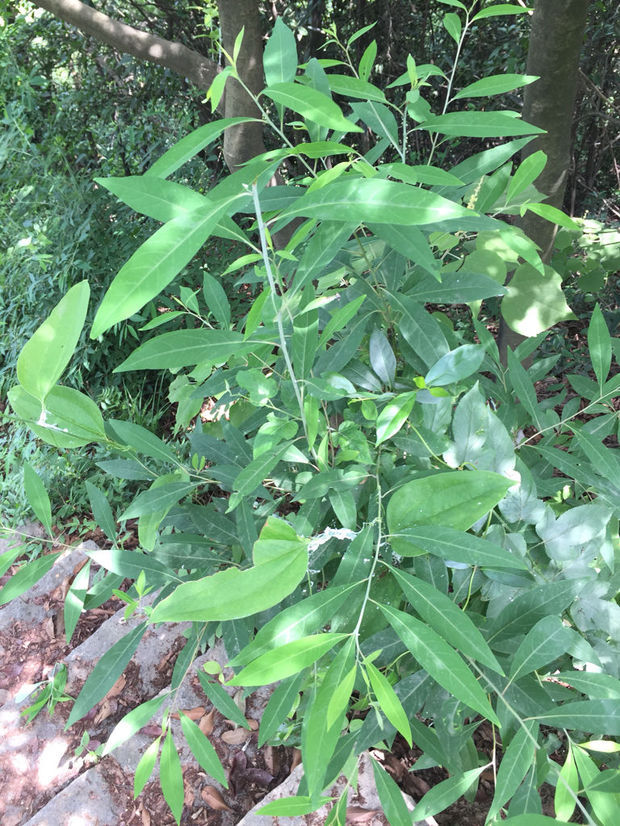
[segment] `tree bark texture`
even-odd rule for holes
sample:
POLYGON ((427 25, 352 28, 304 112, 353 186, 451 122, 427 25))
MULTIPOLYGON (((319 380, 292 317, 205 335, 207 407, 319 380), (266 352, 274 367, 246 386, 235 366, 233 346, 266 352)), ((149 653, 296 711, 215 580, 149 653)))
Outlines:
MULTIPOLYGON (((531 26, 526 74, 539 76, 539 80, 524 88, 523 120, 547 130, 545 134, 540 135, 530 142, 523 152, 523 157, 542 149, 547 156, 547 165, 534 184, 546 197, 544 201, 558 208, 562 207, 568 176, 571 150, 573 113, 578 81, 580 51, 585 31, 589 0, 536 0, 531 26)), ((525 233, 539 246, 542 259, 546 264, 551 256, 556 229, 555 225, 528 211, 518 223, 525 233)), ((508 328, 502 318, 500 325, 499 340, 500 353, 504 360, 507 346, 516 347, 524 338, 508 328)))

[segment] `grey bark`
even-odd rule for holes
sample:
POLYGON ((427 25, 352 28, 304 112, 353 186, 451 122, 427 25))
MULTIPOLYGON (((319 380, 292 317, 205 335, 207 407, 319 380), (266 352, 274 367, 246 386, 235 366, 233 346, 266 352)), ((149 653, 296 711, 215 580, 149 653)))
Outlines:
MULTIPOLYGON (((561 209, 569 171, 574 103, 578 84, 579 60, 586 23, 589 0, 537 0, 532 18, 526 73, 539 76, 539 80, 525 88, 523 114, 523 120, 547 130, 545 134, 536 137, 524 150, 523 157, 541 149, 547 154, 547 165, 535 183, 536 187, 546 195, 545 202, 561 209)), ((539 247, 543 261, 548 262, 551 256, 556 226, 528 211, 518 224, 539 247)), ((513 348, 525 339, 507 327, 502 317, 498 341, 501 357, 505 361, 507 345, 513 348)))

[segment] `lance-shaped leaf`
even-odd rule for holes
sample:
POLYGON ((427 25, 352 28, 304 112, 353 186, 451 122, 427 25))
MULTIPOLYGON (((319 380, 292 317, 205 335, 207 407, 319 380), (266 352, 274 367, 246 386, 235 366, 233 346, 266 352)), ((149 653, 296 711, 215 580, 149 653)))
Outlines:
POLYGON ((182 770, 179 756, 174 741, 171 729, 168 730, 160 756, 160 784, 165 799, 176 821, 179 825, 184 803, 184 790, 182 770))
POLYGON ((422 667, 426 669, 432 678, 455 697, 499 726, 499 721, 485 693, 472 673, 457 653, 449 646, 447 642, 424 623, 399 610, 380 604, 380 609, 388 621, 422 667))
POLYGON ((480 537, 451 528, 441 527, 416 526, 402 529, 397 536, 392 539, 393 544, 396 540, 399 553, 408 556, 416 556, 420 554, 420 550, 438 556, 448 562, 452 561, 467 565, 493 569, 516 569, 523 570, 528 568, 521 558, 500 546, 480 537))
POLYGON ((530 84, 538 79, 538 76, 505 73, 507 74, 494 75, 488 76, 472 83, 463 88, 454 96, 454 100, 462 98, 482 97, 503 94, 530 84))
POLYGON ((188 744, 194 756, 200 765, 207 773, 224 786, 224 788, 228 788, 227 778, 216 751, 201 729, 182 712, 180 712, 180 716, 182 729, 188 744))
POLYGON ((277 83, 294 81, 297 69, 298 59, 295 35, 283 21, 281 16, 278 16, 270 36, 265 46, 263 56, 263 67, 267 86, 272 86, 277 83))
POLYGON ((174 621, 217 621, 241 618, 267 609, 279 603, 295 589, 308 569, 307 542, 299 538, 291 527, 281 520, 271 517, 254 546, 254 566, 245 570, 233 567, 204 578, 181 584, 174 592, 155 607, 151 616, 153 622, 174 621))
POLYGON ((440 782, 428 791, 415 806, 415 813, 416 821, 421 821, 441 812, 465 794, 485 769, 485 766, 469 770, 440 782))
POLYGON ((47 554, 24 564, 18 570, 5 584, 0 590, 0 605, 4 605, 31 588, 43 576, 51 569, 55 561, 60 554, 55 552, 54 554, 47 554))
POLYGON ((88 281, 82 281, 72 287, 55 307, 50 314, 23 347, 17 361, 17 376, 21 386, 30 394, 42 402, 60 378, 70 360, 77 345, 85 320, 90 291, 88 281))
POLYGON ((225 330, 207 329, 194 329, 168 332, 150 339, 135 350, 114 372, 125 372, 130 370, 161 369, 174 369, 204 363, 221 364, 234 355, 241 355, 253 349, 258 342, 251 340, 243 341, 243 336, 239 333, 225 330))
POLYGON ((148 723, 164 702, 166 698, 165 693, 152 698, 142 703, 133 709, 121 719, 119 723, 115 726, 106 743, 103 752, 104 756, 110 753, 127 740, 148 723))
POLYGON ((342 132, 361 132, 362 129, 346 118, 339 106, 326 95, 314 88, 291 82, 282 82, 271 85, 262 92, 276 103, 293 111, 310 121, 324 127, 342 132))
POLYGON ((389 721, 405 739, 411 748, 412 742, 411 728, 405 711, 389 680, 369 661, 365 661, 364 665, 374 694, 379 706, 389 721))
POLYGON ((571 580, 563 580, 556 582, 548 583, 538 586, 518 595, 515 599, 503 608, 501 612, 488 623, 487 630, 487 637, 489 641, 498 641, 521 635, 530 630, 540 619, 553 614, 560 615, 565 608, 573 601, 577 592, 577 587, 575 582, 571 580))
POLYGON ((25 462, 23 471, 24 489, 29 503, 36 516, 44 526, 48 534, 52 536, 52 525, 51 504, 47 491, 43 482, 29 462, 25 462))
POLYGON ((464 111, 449 113, 428 118, 417 128, 436 132, 449 136, 489 138, 537 134, 543 133, 545 130, 527 123, 509 112, 499 111, 464 111))
POLYGON ((560 616, 545 616, 529 631, 518 647, 512 659, 510 677, 513 681, 551 662, 564 653, 570 648, 573 638, 571 629, 563 625, 560 616))
POLYGON ((609 699, 595 699, 568 703, 535 716, 539 723, 556 728, 576 729, 581 731, 599 734, 604 733, 609 736, 620 736, 620 704, 617 700, 609 699))
POLYGON ((497 775, 494 798, 489 813, 489 818, 493 818, 517 790, 534 760, 536 749, 536 738, 538 731, 538 725, 531 721, 523 724, 508 746, 503 755, 497 775))

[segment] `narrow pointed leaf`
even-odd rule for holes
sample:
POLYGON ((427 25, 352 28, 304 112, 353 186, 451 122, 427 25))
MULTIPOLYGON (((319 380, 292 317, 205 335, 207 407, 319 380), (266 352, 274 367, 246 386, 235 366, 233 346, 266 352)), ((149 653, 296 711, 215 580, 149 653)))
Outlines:
POLYGON ((382 711, 390 722, 412 747, 412 737, 411 730, 407 716, 399 700, 387 678, 370 662, 366 661, 364 665, 370 681, 373 692, 382 711))
POLYGON ((108 754, 128 740, 138 731, 143 727, 147 725, 166 699, 166 695, 159 695, 148 700, 142 703, 133 709, 120 720, 112 731, 105 745, 103 752, 104 756, 108 754))
POLYGON ((148 781, 154 769, 159 751, 161 736, 155 739, 145 751, 137 764, 134 776, 134 799, 140 794, 148 781))
POLYGON ((557 728, 577 729, 586 732, 616 736, 620 735, 620 704, 617 700, 603 699, 590 700, 568 703, 536 716, 540 724, 557 728))
POLYGON ((215 364, 221 364, 235 355, 241 355, 253 349, 257 342, 248 340, 244 341, 240 333, 226 330, 206 329, 170 331, 150 339, 133 351, 129 357, 116 368, 113 372, 125 372, 131 370, 160 369, 176 369, 182 367, 191 366, 204 362, 215 364))
POLYGON ((293 111, 310 121, 326 128, 342 132, 361 132, 362 130, 351 121, 347 120, 339 106, 326 95, 314 88, 291 82, 281 82, 269 86, 262 92, 276 103, 293 111))
POLYGON ((482 111, 464 111, 462 112, 454 112, 431 117, 422 123, 416 128, 440 133, 449 136, 489 138, 526 135, 543 133, 545 130, 527 123, 520 119, 506 112, 482 111))
POLYGON ((465 794, 485 769, 484 767, 469 770, 440 782, 429 790, 415 806, 414 815, 417 821, 421 821, 441 812, 465 794))
POLYGON ((397 536, 404 542, 399 542, 399 553, 406 555, 418 555, 420 550, 411 551, 413 548, 420 549, 448 561, 453 561, 468 565, 494 569, 527 569, 525 563, 518 557, 502 547, 480 537, 451 528, 431 528, 423 525, 404 529, 397 536))
POLYGON ((529 722, 524 724, 510 742, 503 755, 497 775, 494 798, 489 811, 489 817, 491 818, 498 814, 503 805, 511 798, 520 785, 533 762, 536 750, 536 739, 538 728, 536 723, 529 722))
POLYGON ((374 777, 380 801, 390 826, 411 826, 412 822, 412 814, 409 810, 406 804, 401 791, 397 784, 387 772, 378 765, 377 761, 373 759, 372 764, 374 777))
POLYGON ((22 564, 18 570, 5 584, 0 590, 0 605, 6 604, 28 590, 53 567, 55 560, 60 556, 59 552, 42 556, 32 561, 22 564))
POLYGON ((32 466, 29 462, 24 462, 24 467, 23 471, 24 479, 24 490, 30 506, 47 531, 48 535, 52 536, 52 523, 51 504, 47 491, 43 482, 32 466))
POLYGON ((184 791, 183 778, 180 760, 173 738, 172 732, 169 728, 162 749, 160 759, 160 781, 162 792, 175 820, 179 825, 184 803, 184 791))
POLYGON ((571 630, 565 626, 557 615, 542 618, 528 633, 517 649, 513 657, 510 674, 510 679, 513 681, 551 662, 564 653, 569 649, 572 641, 571 630))
POLYGON ((182 712, 180 712, 180 717, 183 733, 192 752, 199 764, 204 770, 208 774, 221 784, 224 788, 228 788, 228 784, 225 772, 219 759, 216 751, 208 739, 196 724, 192 721, 182 712))

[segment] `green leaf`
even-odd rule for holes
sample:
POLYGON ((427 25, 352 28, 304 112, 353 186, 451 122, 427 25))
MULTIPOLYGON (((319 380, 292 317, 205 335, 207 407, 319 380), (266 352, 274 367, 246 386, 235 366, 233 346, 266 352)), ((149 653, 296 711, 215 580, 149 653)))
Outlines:
POLYGON ((282 82, 271 85, 262 92, 276 103, 289 109, 299 114, 304 118, 321 126, 341 132, 359 132, 363 130, 344 116, 339 106, 331 100, 328 96, 313 88, 290 82, 282 82))
POLYGON ((513 4, 499 3, 481 10, 472 18, 472 22, 490 17, 496 16, 528 13, 532 11, 532 9, 524 6, 513 4))
POLYGON ((449 346, 440 325, 420 303, 412 298, 398 293, 386 291, 391 307, 402 314, 397 324, 399 332, 420 359, 429 367, 436 363, 438 359, 449 351, 449 346))
POLYGON ((572 634, 570 629, 563 625, 560 616, 545 616, 529 631, 517 649, 512 659, 510 674, 511 681, 518 680, 523 676, 551 662, 563 654, 570 648, 572 641, 572 634))
POLYGON ((277 449, 261 454, 254 459, 244 468, 239 472, 234 481, 234 487, 236 496, 230 500, 230 504, 228 511, 232 510, 234 506, 242 497, 252 494, 262 483, 268 476, 287 452, 291 446, 291 442, 284 442, 277 449))
POLYGON ((371 366, 374 371, 384 384, 390 386, 395 376, 396 364, 396 358, 388 341, 386 336, 381 330, 375 329, 371 335, 369 345, 369 355, 371 366))
POLYGON ((620 794, 620 771, 614 769, 602 770, 597 778, 587 783, 586 788, 586 793, 595 792, 601 792, 613 794, 620 794))
POLYGON ((172 181, 167 181, 154 176, 150 177, 143 175, 119 177, 95 178, 95 181, 137 212, 164 223, 196 209, 206 207, 209 202, 207 198, 189 187, 172 181))
POLYGON ((92 512, 96 522, 111 542, 116 542, 116 522, 112 510, 106 497, 102 491, 90 482, 86 480, 86 487, 92 512))
POLYGON ((514 352, 508 346, 507 353, 508 375, 514 390, 520 402, 531 417, 538 430, 544 429, 545 425, 544 415, 539 406, 533 382, 527 372, 523 367, 514 352))
POLYGON ((143 427, 132 422, 117 420, 111 420, 107 423, 122 443, 131 447, 138 453, 165 462, 176 464, 178 460, 171 448, 152 432, 143 427))
MULTIPOLYGON (((410 481, 398 489, 389 500, 387 508, 387 521, 390 534, 394 535, 416 525, 433 525, 450 527, 460 530, 467 530, 479 519, 491 510, 505 495, 512 482, 497 474, 486 471, 456 471, 444 473, 439 473, 410 481)), ((392 546, 396 553, 406 553, 410 543, 392 538, 392 546)))
POLYGON ((416 391, 399 394, 382 409, 377 418, 376 423, 376 446, 388 440, 398 432, 407 420, 415 403, 416 391))
POLYGON ((444 386, 464 379, 476 372, 479 368, 484 358, 485 352, 481 345, 470 344, 459 347, 442 356, 431 368, 425 376, 426 386, 444 386))
POLYGON ((503 675, 503 671, 482 635, 466 613, 459 608, 449 597, 430 584, 397 569, 389 568, 410 604, 431 627, 446 641, 467 656, 479 661, 498 673, 503 675))
POLYGON ((80 569, 75 576, 66 595, 64 603, 64 611, 63 615, 64 619, 65 633, 67 644, 69 644, 83 609, 86 596, 89 587, 91 563, 89 559, 80 569))
POLYGON ((375 782, 382 807, 390 826, 411 826, 412 822, 412 814, 409 810, 406 804, 401 791, 397 784, 387 772, 378 765, 377 761, 373 759, 372 764, 375 782))
POLYGON ((536 739, 538 731, 538 727, 535 721, 523 724, 508 746, 503 755, 497 774, 494 797, 488 815, 490 819, 497 815, 506 802, 510 799, 517 790, 534 761, 536 752, 536 739))
MULTIPOLYGON (((257 342, 250 340, 244 340, 240 333, 232 331, 200 328, 198 329, 171 331, 152 338, 141 345, 123 362, 113 371, 117 373, 131 370, 160 369, 175 369, 195 365, 201 363, 222 364, 234 355, 241 355, 251 351, 257 342)), ((260 344, 267 343, 261 340, 260 344)))
POLYGON ((225 690, 218 682, 210 682, 205 672, 201 670, 199 674, 200 683, 205 693, 215 708, 226 718, 233 721, 236 725, 248 729, 250 728, 248 721, 234 701, 225 690))
POLYGON ((373 39, 364 51, 359 63, 358 70, 359 77, 363 80, 367 81, 371 74, 377 55, 377 41, 373 39))
POLYGON ((547 156, 542 150, 538 150, 524 159, 515 172, 510 180, 506 194, 506 202, 510 203, 513 198, 525 190, 529 186, 534 183, 545 167, 547 160, 547 156))
POLYGON ((443 25, 446 30, 458 45, 460 40, 462 29, 462 23, 460 17, 455 13, 446 13, 443 18, 443 25))
POLYGON ((147 628, 147 623, 143 622, 114 644, 99 660, 84 684, 74 704, 66 725, 66 729, 82 718, 85 714, 105 696, 120 676, 129 662, 147 628))
POLYGON ((179 756, 175 746, 171 729, 168 729, 161 753, 160 760, 160 783, 163 794, 177 824, 180 822, 184 804, 184 795, 183 776, 179 756))
POLYGON ((316 355, 318 344, 319 317, 317 308, 298 315, 294 320, 291 347, 291 355, 296 376, 300 380, 306 379, 310 376, 316 355))
MULTIPOLYGON (((504 295, 506 291, 497 280, 488 276, 465 270, 460 270, 456 272, 441 272, 441 282, 437 283, 436 279, 424 278, 417 282, 410 292, 410 297, 422 303, 459 304, 491 297, 504 295)), ((470 264, 469 260, 477 253, 472 253, 465 263, 470 264)), ((472 269, 477 268, 475 259, 472 263, 472 269)), ((502 282, 505 277, 505 266, 504 264, 502 282)), ((501 261, 498 255, 496 260, 501 261)))
POLYGON ((365 80, 348 75, 336 74, 328 74, 329 85, 332 92, 343 96, 366 101, 376 101, 386 103, 386 97, 382 90, 365 80))
POLYGON ((574 599, 577 591, 575 581, 565 580, 541 585, 518 595, 495 617, 487 624, 488 642, 498 641, 518 636, 527 632, 541 619, 552 614, 560 614, 574 599))
POLYGON ((559 209, 549 204, 543 203, 529 203, 524 206, 522 212, 528 211, 532 212, 550 222, 571 230, 580 231, 580 226, 572 219, 559 209))
POLYGON ((568 703, 535 716, 540 724, 557 728, 577 729, 581 731, 592 733, 603 733, 609 736, 620 736, 620 704, 617 700, 603 699, 595 699, 568 703))
POLYGON ((449 113, 429 118, 415 128, 436 132, 449 136, 484 138, 527 135, 545 133, 543 129, 529 124, 507 112, 499 111, 463 111, 449 113))
POLYGON ((159 158, 144 174, 148 176, 155 176, 159 178, 166 178, 216 139, 230 126, 256 121, 256 118, 242 117, 236 117, 218 120, 200 127, 191 132, 176 143, 159 158))
POLYGON ((298 538, 293 529, 281 520, 270 517, 254 547, 254 566, 243 571, 233 567, 204 578, 181 584, 174 592, 155 607, 151 616, 152 622, 201 621, 237 619, 265 610, 279 603, 294 590, 306 573, 308 560, 307 551, 307 542, 298 538))
POLYGON ((508 286, 508 293, 502 300, 501 311, 505 321, 512 330, 526 337, 534 336, 559 322, 575 317, 567 303, 562 287, 562 277, 549 266, 545 266, 543 275, 530 264, 523 264, 517 268, 508 286))
POLYGON ((402 181, 414 185, 419 183, 430 186, 455 187, 462 186, 466 183, 453 174, 441 168, 428 165, 412 165, 399 162, 382 164, 378 167, 378 171, 383 175, 387 175, 402 181))
POLYGON ((279 648, 268 652, 262 655, 248 665, 232 679, 228 681, 226 685, 253 686, 266 685, 283 679, 297 673, 315 662, 341 640, 346 638, 346 634, 325 633, 306 637, 285 644, 279 648))
POLYGON ((44 441, 57 447, 65 447, 70 448, 88 444, 95 441, 99 442, 107 440, 102 416, 96 404, 87 396, 72 388, 56 385, 48 393, 43 404, 18 385, 9 390, 8 397, 15 414, 27 423, 35 434, 44 441))
POLYGON ((561 672, 555 675, 558 681, 565 682, 581 693, 587 694, 590 698, 597 699, 609 699, 620 700, 620 680, 608 674, 601 672, 592 672, 576 670, 561 672))
POLYGON ((502 824, 510 824, 510 826, 557 826, 558 821, 556 819, 541 815, 528 813, 528 814, 517 815, 516 817, 510 817, 502 821, 502 824))
POLYGON ((438 556, 448 562, 454 561, 462 564, 495 570, 510 569, 527 570, 527 565, 516 555, 498 545, 480 537, 452 528, 416 526, 416 527, 401 529, 397 543, 400 553, 407 556, 418 556, 421 548, 424 552, 438 556))
POLYGON ((105 745, 103 752, 103 756, 108 754, 128 740, 138 731, 148 723, 161 706, 166 699, 166 695, 159 695, 148 700, 135 707, 120 720, 113 729, 105 745))
POLYGON ((145 514, 155 513, 166 510, 196 488, 197 482, 179 481, 174 481, 155 486, 139 494, 120 516, 119 521, 137 518, 145 514))
POLYGON ((355 530, 357 522, 357 505, 352 491, 347 488, 337 488, 329 491, 328 497, 331 505, 340 523, 343 527, 351 530, 355 530))
POLYGON ((411 748, 412 744, 412 734, 407 715, 400 701, 388 679, 367 659, 364 666, 380 709, 389 721, 404 738, 411 748))
POLYGON ((312 798, 308 796, 294 796, 275 800, 261 807, 256 813, 264 816, 281 817, 299 817, 314 812, 326 803, 331 802, 331 798, 326 797, 320 798, 312 798))
POLYGON ((8 580, 0 590, 0 605, 4 605, 28 590, 52 568, 57 558, 61 554, 57 553, 44 555, 34 560, 27 562, 20 566, 19 570, 8 580))
POLYGON ((85 551, 96 564, 125 578, 137 579, 142 570, 149 576, 149 584, 170 581, 178 581, 177 577, 164 565, 152 555, 143 553, 137 550, 129 551, 118 548, 94 550, 85 551))
POLYGON ((228 784, 225 772, 219 759, 216 751, 208 739, 196 724, 192 721, 181 711, 180 716, 182 730, 191 751, 199 764, 204 770, 209 775, 221 784, 224 788, 228 789, 228 784))
POLYGON ((395 631, 422 667, 426 669, 431 677, 455 697, 493 722, 499 725, 498 719, 489 702, 485 693, 472 673, 457 653, 437 634, 423 623, 403 612, 381 604, 380 609, 395 631))
POLYGON ((115 324, 130 317, 161 292, 193 257, 209 237, 220 219, 234 210, 234 205, 239 195, 235 194, 223 199, 213 202, 167 222, 141 245, 121 269, 110 285, 96 314, 90 334, 91 339, 95 339, 115 324))
MULTIPOLYGON (((586 791, 587 796, 593 812, 599 822, 606 825, 616 822, 620 797, 602 792, 586 791)), ((599 771, 597 764, 581 748, 574 746, 573 753, 581 781, 586 787, 598 777, 599 771)))
POLYGON ((423 233, 416 228, 410 226, 406 228, 385 223, 386 224, 372 224, 369 228, 375 235, 388 243, 391 248, 397 251, 423 268, 432 275, 434 279, 438 279, 438 274, 440 263, 435 257, 423 233))
POLYGON ((279 728, 285 721, 295 702, 305 675, 301 672, 280 682, 275 688, 265 708, 260 724, 258 742, 259 748, 273 737, 279 728))
POLYGON ((334 333, 341 330, 357 315, 360 308, 366 297, 362 295, 338 308, 333 314, 323 329, 320 336, 318 344, 318 348, 324 348, 331 339, 334 333))
POLYGON ((42 402, 49 392, 59 380, 71 358, 79 340, 85 320, 89 299, 90 289, 87 281, 82 281, 72 287, 54 308, 48 317, 37 329, 21 350, 17 362, 17 378, 25 391, 42 402))
POLYGON ((527 85, 537 80, 538 76, 505 73, 507 74, 491 75, 474 82, 463 88, 455 95, 453 99, 480 97, 504 94, 527 85))
POLYGON ((556 817, 560 820, 569 822, 572 817, 576 806, 577 796, 580 788, 579 777, 575 763, 572 747, 569 746, 568 752, 563 766, 560 772, 554 795, 554 806, 556 817))
POLYGON ((469 770, 440 782, 430 789, 415 806, 414 814, 416 823, 441 812, 467 792, 486 768, 483 766, 479 768, 469 770))
POLYGON ((51 503, 46 488, 40 477, 32 467, 30 463, 26 461, 23 468, 24 490, 30 506, 39 520, 43 525, 47 531, 48 535, 52 536, 52 526, 51 503))
POLYGON ((282 17, 278 16, 270 36, 265 46, 263 56, 263 66, 266 84, 270 87, 276 84, 284 82, 288 83, 294 80, 297 69, 298 59, 295 35, 287 25, 283 22, 282 17))
POLYGON ((604 384, 608 376, 611 364, 611 339, 608 328, 599 304, 597 303, 592 313, 587 333, 588 347, 591 361, 601 392, 604 384))
POLYGON ((432 192, 405 184, 376 178, 368 179, 342 176, 328 186, 308 192, 280 214, 282 218, 302 216, 324 220, 342 221, 373 224, 426 225, 449 219, 468 218, 476 214, 458 204, 432 192))
POLYGON ((134 799, 140 794, 152 774, 159 751, 159 747, 161 739, 161 734, 150 745, 145 751, 137 764, 134 776, 134 799))
POLYGON ((204 272, 203 277, 203 294, 205 302, 208 308, 213 314, 218 323, 225 328, 229 326, 231 319, 231 311, 229 302, 221 282, 209 274, 204 272))

